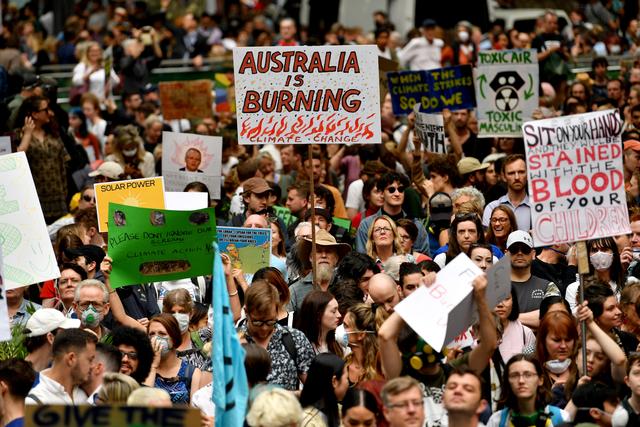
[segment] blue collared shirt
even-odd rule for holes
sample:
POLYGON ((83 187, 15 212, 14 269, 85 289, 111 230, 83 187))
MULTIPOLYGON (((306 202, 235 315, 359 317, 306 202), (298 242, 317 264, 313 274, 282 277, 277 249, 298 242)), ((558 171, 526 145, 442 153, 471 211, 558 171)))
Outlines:
POLYGON ((508 195, 504 195, 498 199, 488 204, 485 208, 483 216, 483 226, 487 228, 490 226, 490 221, 493 210, 499 205, 508 205, 514 213, 516 218, 518 229, 527 232, 532 229, 531 212, 531 207, 528 194, 518 206, 516 206, 508 199, 508 195))

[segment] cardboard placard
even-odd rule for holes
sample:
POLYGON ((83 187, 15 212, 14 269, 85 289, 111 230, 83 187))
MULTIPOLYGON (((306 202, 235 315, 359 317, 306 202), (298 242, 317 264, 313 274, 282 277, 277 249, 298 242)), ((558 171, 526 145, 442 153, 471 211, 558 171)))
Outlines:
POLYGON ((109 227, 108 252, 113 261, 113 270, 110 277, 111 286, 115 288, 133 284, 175 280, 206 275, 210 274, 214 254, 212 244, 215 238, 215 214, 213 209, 205 209, 194 211, 174 211, 159 209, 140 208, 110 203, 109 208, 109 227))
POLYGON ((155 177, 104 183, 98 183, 94 184, 94 191, 96 199, 96 207, 100 232, 108 232, 108 215, 110 203, 117 203, 131 206, 162 209, 165 207, 164 202, 164 182, 162 177, 155 177))
POLYGON ((396 62, 383 57, 378 57, 379 65, 379 77, 380 99, 381 103, 383 103, 385 99, 388 92, 388 78, 387 74, 391 71, 398 71, 400 68, 400 63, 396 62))
POLYGON ((221 226, 217 228, 217 241, 221 252, 229 255, 233 269, 241 269, 243 273, 252 275, 261 268, 270 266, 271 248, 271 229, 246 228, 238 227, 225 227, 221 226))
POLYGON ((204 183, 208 188, 212 199, 220 199, 222 172, 221 164, 222 148, 222 137, 170 132, 163 132, 162 169, 165 187, 169 191, 183 191, 187 184, 197 181, 204 183))
POLYGON ((47 229, 35 186, 26 156, 24 152, 19 152, 0 156, 0 245, 3 255, 5 288, 10 289, 58 278, 60 274, 47 229))
POLYGON ((215 107, 217 113, 221 113, 228 112, 235 113, 236 109, 235 96, 234 74, 230 72, 228 73, 217 73, 214 75, 215 107))
POLYGON ((9 341, 12 337, 10 327, 11 323, 9 317, 6 296, 3 268, 2 248, 0 246, 0 341, 9 341))
POLYGON ((534 242, 537 247, 614 236, 631 233, 624 185, 623 164, 623 152, 621 140, 623 125, 617 109, 528 122, 523 125, 523 130, 528 170, 528 182, 534 242))
POLYGON ((212 109, 213 97, 212 92, 213 84, 211 80, 194 80, 189 81, 163 82, 159 83, 159 92, 163 115, 164 120, 187 119, 194 119, 210 117, 212 113, 212 109))
POLYGON ((416 132, 426 151, 432 153, 447 154, 447 147, 444 128, 444 120, 442 114, 430 114, 419 112, 419 105, 414 106, 415 122, 414 132, 416 132))
POLYGON ((391 95, 394 114, 399 115, 407 115, 413 111, 415 105, 420 105, 420 112, 431 113, 439 112, 446 108, 450 110, 471 109, 475 107, 475 97, 471 65, 466 65, 429 70, 392 72, 387 73, 389 84, 389 91, 391 95))
POLYGON ((239 144, 246 144, 380 143, 381 129, 377 46, 345 46, 253 47, 233 49, 236 96, 236 106, 239 144))
POLYGON ((167 210, 186 211, 198 210, 207 208, 209 205, 209 201, 206 193, 200 192, 171 192, 167 191, 165 194, 165 207, 167 210))
POLYGON ((75 405, 71 406, 57 405, 25 405, 25 426, 68 427, 108 427, 112 426, 125 427, 187 427, 200 425, 201 421, 200 411, 196 408, 184 407, 173 407, 165 408, 121 406, 105 406, 75 405))
POLYGON ((477 112, 479 131, 479 137, 522 137, 521 128, 523 123, 531 120, 533 112, 538 106, 539 68, 535 49, 517 50, 489 51, 482 51, 478 53, 478 66, 476 74, 476 96, 478 108, 477 112))

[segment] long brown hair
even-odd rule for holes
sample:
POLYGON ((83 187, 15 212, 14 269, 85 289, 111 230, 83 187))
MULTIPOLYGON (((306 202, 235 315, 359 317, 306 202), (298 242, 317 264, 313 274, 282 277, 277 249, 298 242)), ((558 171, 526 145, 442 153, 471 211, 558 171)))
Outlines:
POLYGON ((491 219, 488 229, 486 233, 486 242, 494 245, 498 247, 504 251, 506 248, 506 241, 509 234, 510 233, 518 229, 517 225, 517 221, 515 215, 510 207, 506 205, 498 205, 492 210, 490 218, 492 218, 494 213, 499 210, 505 213, 509 219, 510 229, 506 235, 504 240, 502 243, 498 242, 493 230, 491 223, 491 219))

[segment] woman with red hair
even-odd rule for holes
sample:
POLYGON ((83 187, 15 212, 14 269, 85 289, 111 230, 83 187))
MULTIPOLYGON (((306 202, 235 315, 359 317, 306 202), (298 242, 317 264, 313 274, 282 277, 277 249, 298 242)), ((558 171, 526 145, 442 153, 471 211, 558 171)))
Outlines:
POLYGON ((575 362, 579 338, 576 320, 567 313, 562 311, 548 312, 542 320, 538 332, 536 346, 536 354, 538 359, 543 365, 543 373, 544 385, 550 389, 553 396, 550 404, 564 409, 573 392, 578 378, 578 371, 575 362))

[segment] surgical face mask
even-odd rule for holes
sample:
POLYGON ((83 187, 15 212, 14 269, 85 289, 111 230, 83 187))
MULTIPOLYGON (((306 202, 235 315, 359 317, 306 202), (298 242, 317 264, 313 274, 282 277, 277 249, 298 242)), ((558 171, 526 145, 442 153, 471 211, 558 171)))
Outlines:
POLYGON ((458 37, 461 42, 466 43, 469 39, 469 33, 466 31, 462 31, 458 32, 458 37))
POLYGON ((335 329, 335 339, 343 348, 347 348, 349 346, 348 335, 347 331, 344 328, 344 326, 341 326, 335 329))
POLYGON ((188 330, 189 326, 189 322, 190 318, 188 314, 182 313, 173 313, 174 318, 177 320, 181 333, 185 333, 188 330))
POLYGON ((123 155, 127 157, 133 157, 137 152, 137 148, 132 148, 134 149, 126 150, 122 150, 123 155))
POLYGON ((572 361, 569 357, 563 361, 557 360, 550 360, 545 362, 545 366, 552 374, 558 375, 564 373, 570 366, 572 361))
POLYGON ((595 253, 590 255, 589 259, 591 263, 595 269, 600 271, 609 269, 611 267, 613 259, 613 253, 610 253, 599 251, 595 253))
POLYGON ((168 353, 170 349, 169 340, 167 337, 155 336, 155 340, 160 343, 161 349, 161 356, 163 356, 163 357, 168 353))
POLYGON ((82 324, 90 328, 94 328, 98 326, 101 320, 100 313, 92 306, 94 305, 89 305, 82 313, 81 318, 82 324))

